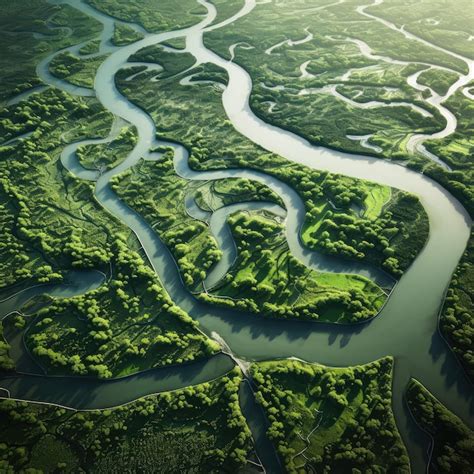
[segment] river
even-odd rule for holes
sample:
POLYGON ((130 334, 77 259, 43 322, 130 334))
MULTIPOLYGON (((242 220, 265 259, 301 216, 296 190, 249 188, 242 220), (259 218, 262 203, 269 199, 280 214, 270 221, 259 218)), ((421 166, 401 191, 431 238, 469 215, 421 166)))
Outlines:
MULTIPOLYGON (((409 451, 413 472, 425 471, 427 441, 411 419, 404 404, 403 393, 410 377, 416 377, 439 399, 469 425, 473 426, 473 391, 460 366, 438 331, 438 312, 452 274, 469 238, 471 220, 463 207, 442 187, 425 176, 388 161, 313 146, 299 136, 271 125, 256 117, 248 105, 253 83, 250 76, 241 66, 226 60, 204 47, 202 36, 216 16, 215 6, 203 0, 197 0, 207 8, 208 14, 199 24, 187 29, 158 34, 147 34, 142 40, 120 48, 110 47, 111 19, 86 4, 73 0, 59 0, 55 3, 67 3, 102 22, 104 26, 101 45, 109 54, 98 69, 94 86, 95 95, 108 111, 135 126, 139 132, 138 142, 125 161, 112 170, 100 174, 84 170, 75 158, 74 148, 89 141, 79 142, 65 150, 62 159, 63 165, 79 177, 96 181, 96 197, 103 206, 135 232, 152 265, 174 302, 199 321, 201 329, 208 334, 218 333, 236 357, 249 361, 293 357, 333 366, 346 366, 366 363, 388 355, 395 357, 393 392, 393 407, 399 430, 409 451), (419 196, 430 220, 429 241, 414 263, 393 289, 391 296, 378 317, 364 324, 344 325, 267 320, 248 314, 213 307, 196 300, 184 287, 171 254, 143 218, 125 205, 109 187, 110 179, 134 165, 154 147, 168 142, 156 140, 156 129, 151 117, 120 94, 115 85, 114 75, 127 64, 129 56, 144 47, 177 37, 186 37, 186 49, 200 62, 210 62, 225 69, 229 75, 229 82, 223 93, 223 104, 229 119, 240 133, 264 148, 294 162, 313 168, 373 181, 407 191, 419 196)), ((117 405, 146 394, 196 383, 221 375, 230 364, 224 355, 209 361, 181 368, 160 369, 109 382, 55 377, 25 375, 2 380, 0 384, 15 398, 53 402, 80 408, 93 408, 117 405)), ((291 250, 298 254, 297 235, 302 217, 301 200, 268 176, 262 179, 282 198, 288 211, 286 230, 291 250)), ((175 171, 189 179, 210 179, 206 174, 190 170, 187 164, 188 153, 181 146, 175 145, 175 171)), ((38 74, 47 83, 74 93, 90 95, 90 90, 84 91, 70 88, 47 72, 52 55, 39 65, 38 74)), ((212 177, 257 177, 244 170, 219 170, 212 177)), ((306 252, 305 264, 326 265, 319 255, 306 252)), ((248 13, 255 7, 255 0, 246 0, 244 7, 232 20, 248 13)), ((353 268, 346 271, 364 272, 375 279, 381 277, 368 268, 353 268)), ((231 22, 227 21, 209 27, 213 30, 231 22)), ((268 472, 280 470, 273 462, 268 472)), ((342 271, 334 266, 331 271, 342 271)))

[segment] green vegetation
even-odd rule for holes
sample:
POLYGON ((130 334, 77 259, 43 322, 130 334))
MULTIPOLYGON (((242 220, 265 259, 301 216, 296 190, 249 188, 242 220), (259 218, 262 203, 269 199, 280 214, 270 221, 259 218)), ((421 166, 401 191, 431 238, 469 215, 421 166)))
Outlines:
POLYGON ((123 126, 120 130, 117 136, 111 142, 103 144, 95 144, 80 146, 77 150, 77 156, 82 166, 89 169, 110 169, 120 164, 128 155, 133 149, 137 141, 138 136, 135 127, 129 126, 123 126))
POLYGON ((192 218, 187 214, 185 206, 185 196, 194 185, 176 175, 173 166, 173 153, 168 151, 160 162, 150 162, 142 161, 132 169, 115 178, 112 184, 112 188, 124 201, 143 215, 154 228, 162 240, 169 248, 174 256, 186 285, 193 289, 200 285, 209 270, 221 258, 221 253, 206 224, 192 218))
POLYGON ((448 91, 451 85, 455 83, 459 76, 458 74, 454 72, 449 70, 445 70, 433 69, 430 68, 420 74, 417 81, 419 84, 427 86, 434 90, 438 95, 444 96, 448 91))
POLYGON ((434 1, 426 0, 419 1, 409 0, 397 0, 368 8, 368 12, 384 18, 394 23, 398 26, 404 25, 406 30, 442 47, 474 59, 472 43, 467 32, 472 30, 472 25, 474 21, 474 13, 472 9, 472 3, 468 0, 461 0, 449 5, 449 15, 446 9, 446 4, 441 0, 434 1))
POLYGON ((243 309, 268 317, 339 322, 352 322, 364 320, 376 315, 387 297, 379 287, 363 277, 352 275, 321 273, 310 270, 293 257, 289 252, 283 226, 273 214, 264 211, 259 213, 236 213, 228 221, 238 249, 238 257, 231 270, 216 287, 200 295, 203 300, 229 307, 243 309))
POLYGON ((241 178, 228 178, 224 179, 206 182, 201 185, 196 193, 196 202, 200 208, 206 211, 214 211, 222 207, 239 202, 264 201, 272 202, 284 207, 284 205, 279 196, 266 186, 257 182, 241 178))
POLYGON ((421 428, 431 436, 433 441, 430 470, 441 473, 454 473, 467 474, 472 473, 474 466, 474 432, 467 427, 458 417, 448 410, 418 381, 412 379, 406 393, 406 397, 410 411, 421 428))
POLYGON ((50 72, 55 76, 61 79, 65 79, 72 84, 83 87, 92 88, 94 84, 94 79, 98 68, 105 58, 105 56, 100 56, 88 59, 82 59, 66 51, 55 56, 50 65, 50 72))
POLYGON ((3 333, 3 327, 4 326, 0 325, 0 373, 4 372, 8 372, 13 370, 15 366, 13 360, 9 355, 10 345, 5 341, 3 333))
POLYGON ((6 100, 17 94, 41 84, 36 74, 36 67, 39 61, 54 51, 94 38, 102 30, 102 25, 98 22, 68 5, 53 5, 44 0, 29 0, 27 9, 23 3, 6 1, 1 1, 0 26, 0 38, 2 46, 2 54, 0 58, 0 69, 2 73, 2 79, 0 83, 0 101, 6 100), (69 27, 72 31, 70 35, 69 27))
POLYGON ((210 0, 210 3, 214 4, 217 10, 217 14, 212 24, 213 25, 217 24, 231 17, 235 14, 239 12, 245 4, 244 0, 210 0))
POLYGON ((329 254, 351 259, 364 259, 382 268, 396 277, 400 276, 409 266, 424 246, 429 234, 429 224, 427 215, 419 201, 415 196, 372 183, 311 171, 303 175, 302 171, 293 168, 286 179, 298 190, 303 187, 307 213, 302 233, 302 240, 307 246, 329 254))
MULTIPOLYGON (((388 18, 400 25, 402 12, 413 31, 446 48, 447 36, 452 34, 467 47, 467 34, 455 26, 444 29, 456 16, 437 14, 436 19, 443 26, 433 27, 426 17, 426 11, 439 12, 446 10, 443 1, 427 2, 397 1, 364 8, 359 0, 349 0, 342 3, 312 6, 310 2, 263 3, 231 26, 209 32, 205 36, 205 44, 223 57, 229 57, 229 47, 237 42, 247 43, 252 49, 236 48, 235 60, 250 73, 254 85, 251 98, 251 107, 262 119, 303 136, 314 143, 350 152, 373 154, 396 160, 405 160, 410 167, 421 170, 440 183, 460 200, 474 216, 474 199, 472 193, 472 166, 468 158, 472 145, 471 133, 467 131, 472 113, 472 102, 460 92, 449 99, 446 104, 457 116, 460 126, 456 133, 443 140, 427 142, 427 148, 453 168, 451 173, 422 157, 409 155, 405 146, 412 133, 430 134, 443 129, 445 122, 438 112, 425 100, 429 92, 422 95, 407 83, 407 79, 416 72, 427 68, 426 62, 449 70, 434 69, 421 73, 420 82, 442 92, 455 82, 460 72, 467 73, 467 64, 460 59, 411 39, 364 15, 364 11, 388 18), (358 141, 349 139, 347 135, 370 136, 371 143, 381 148, 381 153, 366 148, 358 141), (389 101, 409 103, 422 108, 425 113, 402 104, 396 107, 383 107, 389 101), (368 101, 380 102, 367 108, 368 101), (276 104, 269 112, 268 102, 276 104), (283 19, 275 23, 275 17, 283 19)), ((454 10, 467 10, 464 0, 454 10)))
POLYGON ((471 233, 467 248, 453 276, 440 317, 440 329, 447 338, 455 353, 465 368, 469 377, 474 381, 474 353, 472 341, 474 333, 474 237, 471 233))
POLYGON ((125 24, 115 23, 114 30, 114 34, 112 39, 112 43, 116 46, 122 46, 130 44, 143 39, 143 35, 130 26, 125 24))
MULTIPOLYGON (((165 70, 160 74, 159 86, 149 80, 155 72, 145 72, 131 81, 125 81, 130 75, 130 70, 120 71, 117 77, 118 86, 125 95, 150 113, 156 123, 159 136, 181 143, 190 151, 189 165, 195 169, 232 168, 236 167, 251 168, 270 174, 287 183, 297 191, 305 203, 307 215, 303 236, 304 243, 319 250, 353 259, 366 259, 381 266, 397 277, 408 267, 425 243, 428 233, 427 217, 417 199, 400 193, 391 193, 389 189, 370 183, 331 175, 289 162, 266 152, 238 133, 227 119, 221 103, 222 91, 209 84, 183 85, 179 82, 181 78, 175 64, 171 71, 167 59, 169 55, 182 57, 180 71, 187 71, 188 76, 198 72, 201 79, 223 82, 222 71, 214 66, 202 65, 194 70, 188 71, 192 58, 188 53, 165 55, 161 48, 155 47, 152 60, 162 65, 165 70), (316 230, 325 216, 323 209, 334 214, 329 235, 321 238, 316 230), (357 208, 365 208, 362 220, 358 215, 357 208)), ((140 61, 152 53, 146 48, 135 55, 140 61)))
POLYGON ((163 45, 178 50, 184 50, 186 47, 186 41, 184 36, 173 38, 172 38, 162 42, 163 45))
POLYGON ((58 374, 93 375, 102 378, 121 376, 155 367, 185 362, 211 355, 219 350, 219 346, 197 331, 197 324, 171 301, 161 286, 155 273, 136 252, 132 251, 125 241, 117 239, 114 243, 112 265, 112 276, 104 285, 82 296, 51 301, 51 304, 37 313, 25 330, 25 341, 28 349, 49 373, 58 374))
POLYGON ((79 49, 79 53, 83 55, 94 54, 99 52, 100 48, 101 41, 102 40, 98 39, 97 40, 93 40, 89 41, 86 45, 79 49))
POLYGON ((257 388, 256 397, 266 413, 270 424, 268 434, 275 444, 287 472, 291 473, 308 472, 328 473, 333 472, 384 472, 409 473, 410 469, 407 454, 396 427, 391 407, 391 389, 392 359, 386 358, 363 366, 335 369, 294 360, 262 362, 251 365, 251 373, 257 388))
POLYGON ((111 125, 111 118, 94 99, 75 98, 56 90, 49 90, 2 111, 0 125, 2 134, 6 139, 32 131, 32 136, 0 148, 1 238, 1 288, 7 291, 15 284, 27 285, 60 281, 68 269, 111 269, 111 278, 107 284, 81 297, 53 301, 26 324, 26 343, 31 352, 52 373, 94 374, 103 377, 122 375, 156 366, 178 363, 214 353, 218 348, 197 330, 193 321, 170 302, 155 274, 133 250, 138 244, 131 231, 103 211, 93 196, 93 185, 76 179, 65 170, 59 161, 59 153, 64 145, 61 135, 73 141, 84 136, 92 137, 97 133, 106 134, 111 125))
POLYGON ((213 209, 235 202, 273 198, 276 199, 274 194, 266 187, 244 180, 225 180, 206 182, 190 182, 176 175, 173 166, 173 151, 164 154, 161 160, 157 162, 143 161, 130 170, 115 178, 112 184, 114 191, 129 205, 147 219, 174 256, 186 285, 192 289, 199 288, 208 272, 221 258, 221 253, 206 223, 191 218, 186 211, 185 196, 197 194, 203 208, 214 206, 213 209))
POLYGON ((155 0, 138 0, 131 2, 128 0, 87 0, 88 3, 100 11, 124 21, 129 22, 138 23, 150 32, 163 32, 188 27, 198 23, 206 12, 205 7, 196 3, 195 0, 181 0, 177 2, 174 0, 161 0, 158 8, 155 0))
POLYGON ((225 376, 214 381, 175 391, 148 396, 126 405, 109 409, 89 411, 78 411, 54 406, 22 402, 5 399, 0 401, 0 471, 5 472, 137 472, 153 472, 159 467, 161 472, 239 472, 252 455, 253 445, 251 434, 240 409, 238 401, 238 391, 242 378, 239 371, 235 369, 225 376))
POLYGON ((118 234, 128 232, 104 211, 93 198, 93 188, 91 184, 78 180, 68 173, 59 162, 59 155, 64 145, 61 136, 73 141, 85 136, 92 137, 106 134, 111 125, 112 117, 102 109, 95 99, 74 98, 57 90, 52 89, 33 96, 28 100, 0 111, 0 134, 5 140, 31 133, 28 137, 0 148, 0 266, 0 290, 17 283, 28 284, 53 282, 62 280, 62 272, 72 269, 91 269, 102 268, 108 263, 111 252, 112 234, 111 229, 116 229, 118 234))
POLYGON ((129 61, 132 62, 142 62, 155 63, 161 65, 165 71, 159 73, 159 78, 165 78, 173 76, 192 67, 196 63, 194 56, 188 53, 176 53, 167 51, 162 48, 161 44, 148 46, 142 49, 130 56, 129 61))

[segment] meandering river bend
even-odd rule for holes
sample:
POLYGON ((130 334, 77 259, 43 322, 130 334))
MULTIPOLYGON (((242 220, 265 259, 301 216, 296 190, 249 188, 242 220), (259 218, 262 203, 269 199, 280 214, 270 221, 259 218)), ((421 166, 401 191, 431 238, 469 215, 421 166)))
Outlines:
MULTIPOLYGON (((224 22, 210 26, 216 17, 215 7, 204 0, 197 0, 207 8, 207 15, 200 23, 190 28, 159 34, 145 33, 144 39, 120 48, 110 45, 114 20, 77 0, 57 0, 52 3, 67 3, 103 23, 101 51, 109 54, 97 71, 93 91, 74 88, 49 74, 48 67, 53 55, 40 62, 38 73, 45 83, 75 94, 95 95, 110 113, 135 125, 140 135, 134 149, 119 166, 102 174, 85 170, 78 163, 74 153, 79 145, 92 142, 86 140, 66 147, 62 156, 62 164, 80 178, 96 181, 96 197, 103 206, 135 232, 152 265, 174 302, 200 322, 201 329, 209 335, 215 332, 226 341, 234 356, 249 361, 290 357, 295 357, 332 366, 345 366, 366 363, 387 355, 395 357, 393 405, 398 427, 408 448, 414 472, 423 472, 426 465, 426 439, 411 419, 403 402, 403 392, 410 377, 416 377, 438 398, 469 425, 473 426, 474 398, 473 391, 460 366, 438 331, 438 312, 452 274, 469 238, 471 220, 463 207, 443 188, 425 176, 388 161, 360 155, 354 155, 313 146, 301 137, 271 125, 256 117, 248 105, 253 83, 243 67, 226 60, 204 47, 202 38, 205 30, 219 28, 250 12, 256 5, 255 0, 247 0, 241 11, 224 22), (197 61, 217 64, 228 72, 229 82, 222 95, 225 110, 233 125, 241 134, 270 151, 309 167, 369 180, 417 194, 430 218, 430 236, 427 245, 393 290, 390 298, 378 317, 364 324, 344 325, 268 320, 240 312, 216 308, 198 301, 184 287, 171 254, 144 219, 124 204, 109 187, 110 179, 134 165, 154 146, 168 142, 157 140, 155 126, 150 116, 122 96, 115 86, 115 74, 127 64, 129 56, 144 47, 177 37, 185 37, 187 51, 194 55, 197 61)), ((181 387, 217 377, 229 370, 233 363, 227 356, 221 355, 210 360, 182 367, 153 370, 115 381, 106 381, 37 375, 23 375, 2 379, 0 385, 14 398, 56 403, 77 408, 107 407, 128 402, 146 394, 181 387)), ((287 208, 286 229, 291 251, 308 265, 330 271, 359 272, 379 281, 385 277, 374 269, 323 258, 302 248, 298 236, 304 214, 299 197, 289 188, 264 174, 245 170, 222 170, 203 173, 191 170, 188 165, 188 152, 174 143, 176 172, 190 180, 213 179, 232 176, 247 177, 264 182, 280 195, 287 208)), ((280 466, 271 458, 263 460, 269 472, 278 471, 280 466)), ((224 225, 226 212, 222 212, 214 226, 221 229, 224 225)), ((262 437, 257 437, 257 450, 266 451, 262 437)), ((254 418, 250 423, 255 435, 257 428, 254 418)))

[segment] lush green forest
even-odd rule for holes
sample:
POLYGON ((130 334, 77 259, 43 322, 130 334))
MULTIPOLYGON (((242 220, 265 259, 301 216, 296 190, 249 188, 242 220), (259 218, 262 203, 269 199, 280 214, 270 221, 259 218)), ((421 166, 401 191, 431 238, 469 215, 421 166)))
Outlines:
POLYGON ((406 397, 409 408, 416 421, 424 431, 428 433, 432 439, 432 444, 430 454, 430 468, 435 472, 449 473, 454 472, 465 474, 472 472, 474 455, 474 432, 467 427, 458 417, 448 410, 418 381, 412 380, 409 385, 406 393, 406 397))
POLYGON ((151 472, 160 466, 161 472, 237 472, 246 466, 247 459, 254 459, 252 438, 238 403, 238 392, 242 377, 236 369, 225 376, 214 381, 176 391, 149 396, 116 408, 88 411, 78 411, 51 405, 37 404, 5 399, 0 400, 0 471, 7 472, 108 472, 114 471, 151 472))
POLYGON ((218 285, 199 296, 206 301, 228 307, 242 309, 269 317, 304 320, 315 320, 337 322, 353 322, 365 320, 376 315, 386 299, 385 293, 376 285, 366 278, 356 275, 322 273, 310 270, 293 257, 289 252, 283 226, 278 217, 270 213, 264 211, 260 213, 239 213, 232 216, 228 221, 238 249, 238 257, 232 268, 218 285))
MULTIPOLYGON (((447 13, 445 0, 393 0, 364 5, 360 0, 263 0, 247 6, 243 0, 133 0, 87 0, 79 4, 54 0, 0 1, 0 262, 0 396, 0 426, 0 472, 115 472, 265 473, 263 446, 274 448, 284 473, 410 473, 407 443, 417 426, 431 438, 428 472, 469 474, 473 471, 474 439, 469 420, 459 418, 430 393, 430 379, 419 374, 405 387, 393 374, 399 363, 414 376, 408 357, 383 353, 396 323, 394 306, 372 322, 389 300, 391 287, 350 272, 374 268, 394 284, 403 277, 441 224, 431 225, 419 197, 384 185, 312 168, 271 153, 246 137, 238 119, 224 109, 234 65, 219 61, 212 53, 243 67, 252 79, 252 94, 241 110, 272 125, 291 132, 315 145, 346 153, 353 166, 368 166, 362 155, 393 161, 440 183, 456 200, 451 208, 474 216, 472 116, 474 112, 472 10, 468 0, 452 3, 447 13), (149 395, 116 407, 87 410, 19 400, 49 398, 41 383, 52 379, 95 384, 98 391, 115 382, 130 384, 144 375, 173 384, 172 370, 179 372, 179 389, 149 395), (228 206, 254 202, 256 210, 230 210, 222 228, 236 252, 227 274, 211 285, 205 279, 224 261, 213 219, 228 206), (50 288, 75 288, 68 276, 76 272, 98 273, 101 281, 86 292, 73 297, 49 296, 50 288), (368 330, 382 339, 366 350, 374 357, 350 353, 368 330), (148 240, 167 246, 176 265, 162 264, 148 240), (392 390, 405 391, 405 410, 395 424, 392 390), (340 352, 348 367, 333 367, 302 361, 292 355, 331 364, 331 350, 340 352), (121 213, 127 206, 143 218, 146 234, 121 213), (207 368, 187 379, 182 367, 197 360, 207 368), (211 367, 218 353, 229 362, 218 378, 211 367), (104 24, 85 13, 95 10, 110 17, 104 24), (294 256, 292 234, 302 246, 301 261, 294 256), (218 170, 231 177, 210 180, 205 172, 218 170), (333 273, 329 258, 337 259, 345 273, 333 273), (82 167, 90 178, 82 179, 68 171, 82 167), (222 27, 214 28, 241 11, 245 14, 222 27), (202 56, 189 47, 202 39, 202 56), (319 272, 303 264, 322 260, 319 272), (388 313, 385 333, 375 328, 388 313), (244 418, 250 405, 261 417, 244 418), (185 287, 174 284, 178 271, 185 287), (255 179, 236 177, 241 170, 255 179), (109 106, 111 93, 118 108, 109 106), (298 226, 290 217, 298 212, 298 226)), ((439 329, 470 378, 474 381, 474 250, 472 233, 439 312, 439 329)), ((465 404, 463 379, 453 388, 447 361, 442 370, 448 397, 465 404)), ((443 342, 432 320, 430 355, 435 363, 440 355, 432 349, 443 342)), ((78 390, 70 404, 87 405, 78 390)))
MULTIPOLYGON (((184 58, 190 54, 164 52, 158 47, 152 52, 135 55, 141 60, 148 58, 163 67, 164 71, 158 75, 159 86, 158 90, 150 80, 152 72, 144 72, 133 79, 133 88, 127 78, 139 71, 133 68, 121 71, 117 78, 121 90, 136 103, 150 112, 164 138, 183 143, 190 152, 189 165, 196 169, 205 169, 244 167, 256 169, 274 176, 294 188, 304 201, 307 212, 302 241, 311 248, 350 259, 367 260, 378 265, 398 277, 411 263, 424 245, 428 234, 428 223, 424 211, 416 198, 398 194, 375 184, 316 171, 269 154, 239 134, 226 119, 220 100, 221 91, 210 84, 201 84, 195 87, 184 85, 175 77, 177 65, 190 76, 195 71, 187 71, 192 61, 184 58), (169 72, 170 55, 180 58, 169 72), (188 122, 183 120, 184 115, 194 118, 188 122), (194 101, 189 102, 190 93, 194 101), (361 216, 357 208, 362 209, 361 216)), ((214 80, 218 83, 222 83, 222 72, 206 65, 197 70, 202 75, 198 79, 214 80)))
POLYGON ((257 387, 256 399, 265 410, 270 424, 268 434, 276 446, 286 471, 290 473, 309 472, 354 472, 410 472, 408 457, 396 427, 391 408, 391 377, 393 360, 386 358, 367 365, 340 369, 333 369, 296 360, 262 362, 252 365, 252 378, 257 387))

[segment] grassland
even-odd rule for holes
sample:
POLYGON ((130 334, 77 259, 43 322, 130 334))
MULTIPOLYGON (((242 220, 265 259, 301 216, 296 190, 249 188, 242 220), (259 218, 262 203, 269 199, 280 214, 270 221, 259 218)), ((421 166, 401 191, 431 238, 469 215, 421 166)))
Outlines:
POLYGON ((0 68, 2 72, 2 79, 0 83, 0 101, 6 101, 15 95, 39 85, 40 81, 36 74, 36 66, 40 60, 58 49, 79 43, 93 38, 100 32, 102 27, 100 23, 67 5, 53 5, 44 0, 30 0, 26 9, 23 3, 3 1, 0 17, 0 37, 2 45, 2 54, 0 58, 0 68), (12 17, 15 21, 12 25, 12 17), (68 27, 72 30, 70 34, 68 27))
POLYGON ((243 309, 269 317, 305 320, 315 320, 337 322, 354 322, 364 320, 377 314, 386 299, 385 293, 376 285, 365 278, 356 275, 326 274, 310 270, 293 257, 289 252, 283 225, 275 215, 265 211, 254 213, 237 213, 228 220, 238 251, 237 259, 230 271, 218 285, 200 296, 203 300, 229 307, 243 309))
POLYGON ((266 413, 270 424, 268 434, 275 444, 286 471, 290 473, 309 472, 327 473, 332 472, 389 472, 410 473, 409 460, 394 421, 391 405, 391 389, 392 359, 386 358, 363 366, 335 369, 294 360, 261 362, 252 365, 251 372, 253 380, 257 387, 256 397, 266 413))
POLYGON ((0 445, 1 449, 0 468, 3 472, 126 472, 155 472, 159 466, 160 472, 240 472, 252 456, 253 448, 252 438, 238 404, 238 391, 242 376, 235 370, 225 376, 211 382, 172 392, 166 392, 142 398, 127 405, 111 409, 88 411, 79 411, 53 406, 22 402, 6 399, 0 400, 0 445))
POLYGON ((412 380, 409 385, 406 394, 406 398, 410 411, 421 428, 431 436, 432 440, 430 465, 429 471, 444 473, 454 472, 464 474, 470 474, 474 468, 474 432, 467 427, 459 418, 447 409, 418 381, 412 380))

